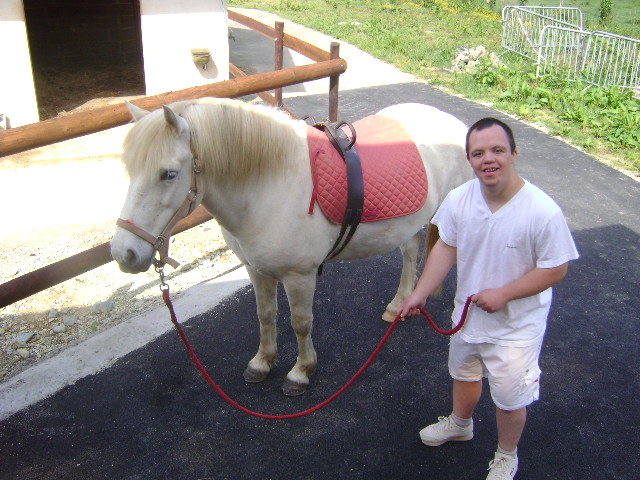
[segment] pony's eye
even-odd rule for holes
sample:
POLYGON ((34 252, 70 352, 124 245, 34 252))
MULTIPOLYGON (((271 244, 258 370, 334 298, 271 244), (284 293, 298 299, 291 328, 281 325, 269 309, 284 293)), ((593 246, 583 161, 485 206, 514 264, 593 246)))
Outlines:
POLYGON ((163 181, 169 181, 175 179, 178 175, 178 171, 168 170, 162 170, 160 176, 160 180, 163 181))

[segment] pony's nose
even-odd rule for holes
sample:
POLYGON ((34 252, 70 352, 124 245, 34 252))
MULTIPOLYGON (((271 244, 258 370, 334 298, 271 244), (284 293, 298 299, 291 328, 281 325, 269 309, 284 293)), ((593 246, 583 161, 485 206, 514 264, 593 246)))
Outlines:
POLYGON ((124 260, 124 263, 128 266, 135 266, 138 262, 138 257, 134 251, 130 249, 127 249, 124 260))
POLYGON ((132 249, 127 249, 125 254, 119 263, 120 268, 123 272, 128 273, 138 273, 147 270, 149 265, 144 265, 138 254, 132 249))

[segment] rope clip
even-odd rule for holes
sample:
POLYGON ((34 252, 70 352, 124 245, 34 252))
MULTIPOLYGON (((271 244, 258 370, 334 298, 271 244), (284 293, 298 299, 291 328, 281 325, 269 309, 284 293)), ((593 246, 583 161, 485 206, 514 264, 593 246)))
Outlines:
POLYGON ((165 278, 164 267, 165 263, 160 261, 155 260, 154 263, 156 273, 158 273, 160 279, 160 283, 159 287, 161 291, 168 291, 169 289, 169 285, 165 282, 165 278))

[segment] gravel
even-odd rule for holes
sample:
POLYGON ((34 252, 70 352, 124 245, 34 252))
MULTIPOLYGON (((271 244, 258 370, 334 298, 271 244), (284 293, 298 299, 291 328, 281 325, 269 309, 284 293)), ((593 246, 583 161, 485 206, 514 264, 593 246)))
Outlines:
MULTIPOLYGON (((32 365, 84 340, 133 316, 162 305, 158 276, 153 269, 137 275, 122 273, 115 262, 105 265, 17 302, 0 310, 0 382, 3 382, 32 365)), ((32 231, 28 234, 3 236, 0 242, 0 283, 4 283, 18 276, 110 240, 114 230, 113 222, 103 224, 66 227, 62 230, 51 228, 32 231)), ((226 245, 216 222, 212 220, 172 238, 171 255, 182 263, 176 271, 166 266, 166 281, 170 284, 172 293, 176 294, 192 286, 220 275, 236 267, 240 262, 226 245)))

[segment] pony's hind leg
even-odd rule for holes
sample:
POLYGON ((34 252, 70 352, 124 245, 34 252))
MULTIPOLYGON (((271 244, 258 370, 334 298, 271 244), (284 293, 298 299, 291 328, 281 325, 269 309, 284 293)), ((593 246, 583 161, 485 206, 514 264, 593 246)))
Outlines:
POLYGON ((260 324, 260 342, 258 351, 248 364, 243 374, 244 378, 247 382, 254 383, 260 382, 266 379, 275 361, 277 353, 277 327, 276 323, 277 309, 277 289, 278 281, 272 278, 265 276, 248 266, 247 270, 253 285, 257 304, 257 312, 260 324))
POLYGON ((317 365, 317 358, 311 337, 313 317, 312 309, 314 293, 316 285, 316 273, 315 269, 309 274, 290 274, 282 281, 287 295, 291 311, 291 323, 297 338, 298 346, 298 354, 296 363, 287 375, 282 387, 284 395, 295 396, 303 394, 308 387, 310 375, 315 372, 317 365))
POLYGON ((398 289, 394 299, 388 305, 381 319, 389 322, 393 322, 397 315, 401 302, 412 292, 415 287, 417 279, 417 263, 421 240, 422 236, 421 232, 417 232, 407 243, 403 244, 400 248, 402 254, 403 262, 402 271, 398 289))

